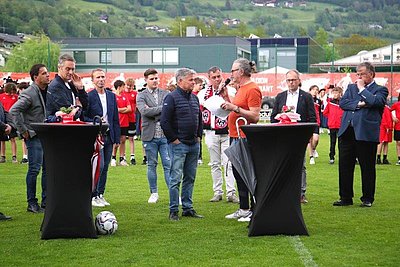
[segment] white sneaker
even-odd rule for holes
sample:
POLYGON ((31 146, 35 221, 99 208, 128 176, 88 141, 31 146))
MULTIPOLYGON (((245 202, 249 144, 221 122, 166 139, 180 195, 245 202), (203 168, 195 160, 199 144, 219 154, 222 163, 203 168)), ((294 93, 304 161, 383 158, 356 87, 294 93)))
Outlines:
POLYGON ((128 164, 125 159, 121 161, 120 161, 119 165, 122 166, 128 166, 128 164))
POLYGON ((98 197, 101 202, 102 203, 106 206, 110 206, 110 203, 106 201, 102 194, 100 194, 99 197, 98 197))
POLYGON ((400 160, 397 160, 399 161, 395 164, 398 166, 400 165, 400 160))
POLYGON ((311 156, 309 164, 312 165, 316 164, 315 163, 315 160, 313 156, 312 158, 311 156))
POLYGON ((158 193, 152 193, 149 198, 148 201, 148 203, 157 203, 159 197, 158 193))
POLYGON ((314 158, 318 158, 319 156, 318 152, 315 150, 314 149, 313 156, 314 158))
POLYGON ((182 200, 180 196, 179 199, 179 205, 182 206, 182 200))
POLYGON ((239 222, 250 222, 252 216, 252 212, 250 211, 248 215, 244 217, 239 218, 238 221, 239 222))
POLYGON ((202 165, 203 163, 202 159, 198 159, 198 165, 202 165))
POLYGON ((253 213, 249 210, 248 210, 238 209, 237 211, 231 214, 225 216, 226 219, 238 219, 240 218, 249 216, 249 214, 253 213))
POLYGON ((105 206, 101 201, 99 198, 100 197, 93 197, 92 200, 92 206, 97 207, 105 207, 105 206))
POLYGON ((109 164, 113 167, 117 166, 116 165, 116 159, 111 159, 111 164, 109 164))

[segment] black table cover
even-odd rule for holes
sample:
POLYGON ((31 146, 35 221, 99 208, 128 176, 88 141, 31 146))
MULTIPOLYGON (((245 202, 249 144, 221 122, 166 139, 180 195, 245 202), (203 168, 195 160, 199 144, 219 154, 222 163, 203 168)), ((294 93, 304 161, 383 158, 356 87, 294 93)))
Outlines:
POLYGON ((312 123, 297 123, 295 124, 282 124, 252 125, 242 126, 242 129, 246 135, 252 156, 254 164, 257 182, 255 194, 256 203, 253 215, 249 227, 249 236, 272 235, 284 234, 285 235, 309 235, 302 216, 300 200, 301 190, 301 171, 304 159, 307 144, 311 136, 316 124, 312 123))
POLYGON ((41 229, 42 233, 42 239, 67 238, 95 238, 97 237, 93 221, 91 201, 91 187, 92 183, 91 168, 91 159, 94 149, 94 142, 99 130, 99 126, 91 124, 68 124, 54 123, 50 124, 44 123, 34 123, 32 126, 36 132, 43 146, 46 170, 47 174, 47 196, 45 213, 41 229))

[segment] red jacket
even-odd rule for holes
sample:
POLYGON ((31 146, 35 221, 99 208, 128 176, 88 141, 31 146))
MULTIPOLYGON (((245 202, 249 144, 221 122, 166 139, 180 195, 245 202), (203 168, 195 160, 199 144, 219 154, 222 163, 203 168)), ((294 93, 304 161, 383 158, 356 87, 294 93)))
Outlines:
MULTIPOLYGON (((391 108, 391 111, 395 111, 396 118, 400 120, 400 99, 399 101, 393 104, 391 108)), ((395 123, 394 128, 397 132, 398 131, 400 130, 400 121, 396 123, 395 123)))
POLYGON ((389 106, 385 105, 383 112, 382 118, 381 125, 380 124, 381 129, 389 130, 389 131, 393 130, 393 121, 391 112, 389 106))
POLYGON ((328 128, 331 129, 339 129, 341 125, 341 121, 343 113, 343 110, 340 108, 338 100, 330 99, 328 99, 327 105, 324 111, 323 110, 323 115, 327 117, 328 119, 328 128))

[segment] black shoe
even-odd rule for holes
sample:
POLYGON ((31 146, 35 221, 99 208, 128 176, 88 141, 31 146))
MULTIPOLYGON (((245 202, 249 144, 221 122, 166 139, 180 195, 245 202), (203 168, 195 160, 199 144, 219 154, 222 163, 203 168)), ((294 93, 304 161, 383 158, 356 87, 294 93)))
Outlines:
POLYGON ((22 164, 27 164, 28 163, 28 159, 27 158, 23 158, 20 162, 22 164))
POLYGON ((333 203, 333 206, 346 206, 353 205, 353 201, 349 201, 340 200, 336 201, 333 203))
POLYGON ((42 202, 40 206, 44 211, 46 208, 46 203, 44 202, 42 202))
POLYGON ((44 209, 43 209, 36 203, 32 204, 28 204, 27 210, 28 212, 37 213, 43 213, 44 211, 44 209))
POLYGON ((169 219, 172 221, 179 221, 179 219, 178 212, 170 212, 169 219))
POLYGON ((12 218, 12 217, 4 215, 4 214, 0 212, 0 221, 5 220, 11 220, 12 218))
POLYGON ((363 201, 360 205, 360 207, 372 207, 372 203, 369 201, 363 201))
POLYGON ((389 165, 390 163, 387 159, 383 159, 382 165, 383 164, 389 165))
POLYGON ((376 161, 376 164, 382 164, 381 159, 379 157, 376 161))
POLYGON ((135 158, 131 158, 130 162, 131 164, 132 165, 136 165, 136 161, 135 158))
POLYGON ((204 218, 204 216, 197 214, 195 210, 191 209, 193 210, 184 211, 182 212, 182 216, 187 217, 200 218, 204 218))
POLYGON ((147 160, 145 159, 143 159, 142 165, 147 165, 147 160))

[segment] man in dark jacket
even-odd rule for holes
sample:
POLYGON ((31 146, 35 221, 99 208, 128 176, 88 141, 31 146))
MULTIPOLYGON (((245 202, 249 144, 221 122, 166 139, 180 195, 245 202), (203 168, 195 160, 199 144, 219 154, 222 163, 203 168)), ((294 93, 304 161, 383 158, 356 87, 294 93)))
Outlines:
POLYGON ((27 200, 28 204, 27 211, 35 213, 43 212, 46 205, 46 171, 43 162, 43 151, 42 144, 30 124, 44 122, 46 115, 45 107, 46 99, 46 93, 49 82, 49 73, 44 64, 35 64, 30 71, 30 75, 33 82, 32 85, 22 92, 19 97, 18 101, 14 104, 10 110, 15 126, 24 139, 28 150, 28 171, 26 176, 27 194, 27 200), (38 205, 38 200, 36 197, 36 187, 37 177, 42 167, 42 179, 41 183, 42 187, 42 199, 41 206, 38 205))
POLYGON ((60 56, 58 62, 58 73, 49 85, 46 107, 48 116, 50 121, 55 121, 56 114, 60 109, 62 107, 74 107, 70 114, 74 116, 74 120, 79 119, 83 120, 84 119, 82 111, 86 109, 88 102, 88 97, 80 77, 75 72, 75 60, 71 55, 65 54, 60 56))
POLYGON ((179 220, 178 212, 179 198, 179 186, 182 179, 182 189, 181 194, 182 202, 183 216, 198 218, 204 217, 197 214, 193 207, 192 196, 197 166, 197 161, 199 153, 199 144, 202 133, 202 124, 200 107, 198 98, 191 92, 195 83, 194 79, 196 72, 190 69, 183 68, 178 70, 175 75, 178 86, 176 90, 166 96, 164 102, 161 114, 161 126, 168 141, 171 161, 170 182, 169 186, 170 204, 170 212, 169 219, 175 221, 179 220))
MULTIPOLYGON (((316 115, 313 98, 309 93, 299 88, 301 87, 300 73, 296 70, 291 70, 286 73, 286 82, 288 86, 288 90, 280 93, 276 96, 276 101, 273 109, 271 115, 271 122, 275 123, 279 121, 274 118, 277 114, 282 112, 283 106, 292 107, 290 108, 300 115, 300 122, 312 122, 317 123, 316 115)), ((300 202, 304 204, 308 202, 305 195, 306 191, 306 172, 305 161, 302 169, 301 194, 300 202)))

